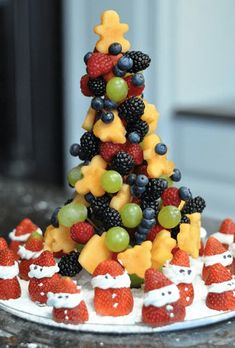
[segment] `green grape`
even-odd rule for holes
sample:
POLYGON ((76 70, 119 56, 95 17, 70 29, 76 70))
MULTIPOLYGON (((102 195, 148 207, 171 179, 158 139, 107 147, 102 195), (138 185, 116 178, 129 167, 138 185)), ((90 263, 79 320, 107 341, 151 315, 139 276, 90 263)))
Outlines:
POLYGON ((159 177, 162 179, 165 179, 167 181, 168 185, 168 187, 173 187, 174 184, 170 177, 166 176, 167 175, 163 175, 159 177))
POLYGON ((125 80, 119 77, 114 77, 109 80, 106 86, 106 93, 109 99, 110 99, 115 102, 119 102, 126 98, 126 97, 128 93, 128 86, 125 80))
POLYGON ((107 232, 105 237, 105 241, 107 248, 111 251, 116 252, 120 252, 124 250, 128 247, 130 239, 129 236, 128 232, 123 228, 121 227, 111 227, 107 232))
POLYGON ((82 176, 81 170, 83 166, 81 163, 80 165, 79 165, 75 167, 70 170, 67 176, 67 179, 70 185, 74 187, 77 181, 81 179, 82 179, 83 175, 82 176))
POLYGON ((128 203, 123 206, 120 211, 122 221, 124 226, 130 228, 134 228, 139 225, 142 219, 142 211, 140 207, 137 204, 133 203, 128 203))
POLYGON ((131 282, 131 288, 140 288, 143 283, 144 283, 144 279, 142 278, 141 278, 135 274, 131 274, 129 275, 131 282))
POLYGON ((121 189, 123 181, 122 177, 118 172, 113 170, 109 170, 104 173, 101 178, 101 184, 104 190, 109 193, 114 193, 118 192, 121 189))
POLYGON ((58 217, 59 224, 63 225, 67 227, 71 227, 74 224, 78 222, 82 222, 82 221, 86 220, 87 216, 87 209, 83 204, 77 203, 70 203, 64 206, 59 210, 58 217))
POLYGON ((165 228, 170 229, 175 227, 180 223, 181 217, 181 213, 179 209, 177 207, 169 205, 170 206, 166 206, 161 209, 158 215, 158 220, 161 226, 162 226, 165 228))

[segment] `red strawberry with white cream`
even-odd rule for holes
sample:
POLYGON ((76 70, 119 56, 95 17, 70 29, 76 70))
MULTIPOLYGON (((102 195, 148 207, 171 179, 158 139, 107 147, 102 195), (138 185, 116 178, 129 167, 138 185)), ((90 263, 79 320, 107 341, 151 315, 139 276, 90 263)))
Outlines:
POLYGON ((0 251, 8 248, 8 245, 6 241, 3 237, 0 237, 0 251))
POLYGON ((161 326, 169 324, 178 321, 184 320, 185 316, 185 307, 182 303, 180 298, 180 294, 179 290, 175 284, 170 280, 162 273, 150 267, 145 273, 144 297, 142 311, 142 318, 143 322, 149 325, 154 326, 161 326))
POLYGON ((190 265, 190 260, 188 255, 185 251, 178 249, 174 255, 172 260, 165 265, 162 270, 164 275, 168 278, 175 284, 176 284, 180 292, 181 303, 182 302, 184 306, 188 306, 192 304, 194 297, 194 289, 192 283, 195 277, 195 273, 194 269, 190 265))
POLYGON ((47 293, 52 291, 54 284, 59 278, 58 271, 59 273, 59 268, 54 259, 52 253, 48 251, 44 251, 29 267, 30 271, 29 271, 28 275, 30 279, 28 289, 31 300, 39 304, 45 304, 47 301, 47 293))
POLYGON ((75 281, 68 277, 61 277, 55 283, 53 287, 53 292, 49 292, 47 295, 48 299, 46 304, 53 307, 52 316, 55 321, 60 322, 67 324, 77 324, 86 322, 89 318, 87 307, 81 293, 81 288, 77 285, 75 281))
POLYGON ((229 247, 233 242, 234 237, 235 233, 235 224, 232 219, 229 218, 225 219, 224 219, 220 226, 219 231, 211 235, 217 239, 228 249, 229 247))
POLYGON ((93 274, 93 277, 91 282, 95 292, 94 299, 94 305, 96 313, 100 315, 111 316, 122 316, 127 315, 132 312, 133 306, 133 298, 132 293, 130 287, 130 279, 127 273, 119 263, 113 260, 108 260, 100 263, 96 268, 93 274))
POLYGON ((3 300, 15 299, 20 297, 21 295, 21 290, 17 277, 19 270, 17 261, 15 260, 15 256, 13 251, 9 249, 5 249, 0 251, 0 299, 3 300))
POLYGON ((208 276, 205 283, 207 285, 208 293, 206 299, 206 304, 209 308, 220 311, 235 310, 235 281, 232 277, 231 273, 223 266, 220 264, 216 264, 211 267, 208 276))
POLYGON ((232 264, 233 260, 232 257, 231 252, 224 247, 221 242, 212 236, 210 236, 207 241, 204 250, 203 258, 204 264, 202 274, 202 279, 205 281, 207 277, 210 267, 217 263, 221 264, 225 267, 231 272, 232 270, 232 264))

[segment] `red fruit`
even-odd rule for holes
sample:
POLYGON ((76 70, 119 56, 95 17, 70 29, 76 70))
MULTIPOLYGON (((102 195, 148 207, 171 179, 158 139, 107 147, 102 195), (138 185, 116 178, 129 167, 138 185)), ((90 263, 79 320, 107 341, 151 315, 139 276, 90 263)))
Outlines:
POLYGON ((201 239, 200 243, 199 256, 203 256, 204 252, 204 245, 201 239))
POLYGON ((112 58, 113 65, 116 65, 119 60, 123 55, 124 54, 120 53, 117 55, 110 55, 111 60, 112 58))
POLYGON ((225 291, 227 292, 219 293, 211 293, 213 292, 208 293, 207 297, 206 298, 206 303, 207 307, 208 307, 215 310, 224 310, 222 311, 230 310, 234 310, 235 308, 235 298, 233 294, 233 291, 225 291))
POLYGON ((149 176, 149 175, 147 171, 147 165, 146 164, 142 164, 144 165, 139 166, 137 170, 137 174, 142 174, 147 176, 148 178, 149 176))
POLYGON ((228 218, 227 218, 225 219, 224 219, 220 226, 219 231, 219 232, 227 234, 234 234, 235 236, 235 224, 232 219, 228 218))
POLYGON ((181 199, 179 195, 179 189, 175 187, 168 187, 163 193, 161 197, 162 198, 162 202, 164 206, 171 205, 178 207, 181 201, 181 199))
POLYGON ((38 226, 35 225, 30 219, 26 218, 20 222, 16 228, 15 236, 19 236, 30 233, 37 230, 38 226))
POLYGON ((207 278, 205 282, 206 285, 210 285, 215 283, 219 283, 231 280, 232 279, 232 275, 231 274, 225 267, 218 263, 210 267, 210 271, 207 278))
POLYGON ((34 260, 35 259, 31 259, 27 260, 24 259, 20 262, 19 267, 19 277, 24 280, 30 280, 29 276, 28 275, 30 265, 33 264, 34 260))
POLYGON ((9 249, 5 249, 0 251, 0 265, 5 266, 13 266, 15 262, 15 255, 13 251, 9 249))
POLYGON ((173 284, 172 281, 167 278, 164 274, 159 271, 158 271, 153 268, 150 268, 146 270, 145 275, 145 279, 144 292, 148 292, 152 290, 166 286, 173 284))
POLYGON ((204 256, 211 256, 221 254, 225 252, 226 252, 226 250, 222 243, 212 236, 210 236, 207 241, 204 250, 204 256))
POLYGON ((105 81, 109 81, 111 78, 115 77, 114 73, 111 71, 108 73, 103 75, 103 77, 105 81))
POLYGON ((127 143, 125 146, 125 151, 132 156, 134 160, 136 165, 138 165, 142 164, 143 160, 144 160, 143 155, 143 151, 140 145, 138 144, 133 144, 127 143))
POLYGON ((132 77, 134 76, 130 75, 124 78, 126 80, 128 87, 128 97, 136 96, 140 96, 142 93, 145 87, 145 85, 139 86, 134 86, 132 83, 132 77))
POLYGON ((18 260, 20 258, 18 254, 17 253, 20 245, 22 245, 25 243, 21 242, 12 240, 9 245, 9 249, 13 251, 15 256, 15 259, 18 260))
POLYGON ((17 278, 15 277, 12 279, 0 279, 0 299, 3 300, 15 299, 20 297, 21 295, 21 289, 17 278))
POLYGON ((180 249, 178 249, 175 253, 173 258, 170 263, 170 264, 175 265, 186 267, 190 267, 190 262, 188 254, 184 251, 180 249))
POLYGON ((105 161, 107 162, 111 162, 112 158, 120 151, 123 149, 123 145, 121 144, 115 144, 111 142, 102 142, 100 146, 100 154, 105 161))
POLYGON ((184 306, 188 306, 192 304, 194 297, 194 289, 192 284, 180 283, 182 284, 178 284, 177 286, 180 292, 180 298, 181 302, 184 306))
POLYGON ((111 71, 113 66, 113 62, 110 56, 106 54, 100 53, 93 53, 91 57, 89 59, 87 65, 88 71, 88 75, 92 78, 96 78, 102 75, 106 74, 111 71))
POLYGON ((70 230, 70 235, 73 240, 78 243, 83 244, 87 243, 89 240, 94 234, 94 229, 92 225, 87 222, 80 222, 73 225, 70 230))
POLYGON ((80 85, 81 91, 83 94, 83 95, 88 96, 92 96, 93 94, 88 87, 87 82, 88 84, 89 76, 90 75, 85 74, 87 75, 82 76, 80 81, 80 85))
POLYGON ((77 324, 86 322, 89 318, 87 307, 84 301, 81 301, 78 306, 75 307, 71 309, 69 308, 53 308, 52 314, 53 318, 56 322, 61 322, 65 324, 77 324))
POLYGON ((38 258, 34 259, 34 264, 43 267, 45 264, 48 267, 57 265, 53 257, 53 253, 50 253, 52 252, 45 250, 47 251, 43 251, 38 258))
POLYGON ((28 290, 29 290, 29 295, 32 301, 44 304, 47 302, 47 293, 49 292, 53 292, 55 282, 57 282, 60 276, 58 274, 54 274, 51 278, 44 278, 38 279, 34 278, 30 279, 28 290))
POLYGON ((96 268, 93 273, 93 277, 97 276, 98 275, 106 275, 107 273, 113 276, 117 276, 122 275, 124 271, 122 266, 117 262, 112 260, 108 260, 101 262, 96 268))
POLYGON ((27 241, 25 245, 25 248, 31 251, 36 251, 34 252, 41 251, 43 248, 43 237, 40 235, 39 235, 36 237, 31 235, 27 241))
POLYGON ((5 249, 8 248, 8 245, 6 241, 3 237, 0 237, 0 251, 5 249))
POLYGON ((154 226, 149 230, 147 237, 147 240, 154 241, 155 238, 157 234, 158 233, 162 230, 165 229, 160 225, 158 224, 154 226))

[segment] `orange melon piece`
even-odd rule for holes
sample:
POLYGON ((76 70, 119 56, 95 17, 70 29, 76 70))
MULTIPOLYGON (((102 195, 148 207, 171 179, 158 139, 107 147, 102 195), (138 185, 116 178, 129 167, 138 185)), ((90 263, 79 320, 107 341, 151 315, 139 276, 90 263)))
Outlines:
POLYGON ((146 241, 141 244, 142 245, 137 245, 132 248, 128 249, 123 252, 119 253, 117 257, 118 261, 124 266, 128 273, 129 274, 136 274, 138 277, 143 278, 146 270, 151 267, 151 256, 152 242, 150 241, 146 241))
POLYGON ((171 238, 171 235, 169 231, 165 230, 161 230, 156 236, 153 242, 152 253, 152 267, 156 269, 160 269, 164 264, 166 261, 171 260, 173 256, 171 252, 174 247, 176 246, 176 242, 175 239, 171 238))
POLYGON ((110 207, 116 209, 117 211, 121 211, 120 210, 125 204, 130 202, 131 200, 130 186, 126 184, 123 184, 119 192, 114 196, 113 197, 110 203, 110 207))
POLYGON ((159 113, 155 106, 156 105, 150 104, 146 101, 148 100, 144 100, 145 108, 144 113, 141 117, 142 120, 148 123, 149 127, 149 129, 148 134, 152 134, 156 130, 159 117, 159 113))
POLYGON ((65 253, 68 253, 75 249, 76 245, 76 243, 71 239, 70 234, 70 228, 61 225, 57 228, 56 228, 51 225, 49 226, 48 226, 45 232, 44 239, 44 249, 53 252, 59 252, 61 251, 65 253))
POLYGON ((89 207, 89 204, 85 199, 83 195, 78 194, 74 197, 73 202, 75 203, 79 203, 85 205, 87 207, 89 207))
POLYGON ((87 131, 91 131, 93 127, 95 120, 96 115, 96 111, 92 108, 90 107, 88 110, 87 114, 84 121, 82 125, 82 128, 86 130, 87 131))
POLYGON ((186 252, 194 258, 196 258, 199 256, 200 242, 200 233, 201 221, 201 217, 200 213, 196 213, 192 214, 188 214, 187 216, 188 216, 190 220, 190 224, 181 224, 180 227, 180 231, 177 236, 178 247, 186 252))
POLYGON ((94 235, 86 244, 82 250, 79 257, 79 262, 83 268, 87 271, 92 274, 99 263, 108 259, 111 259, 112 255, 111 251, 106 247, 105 241, 105 237, 106 233, 104 232, 101 236, 97 235, 94 235))

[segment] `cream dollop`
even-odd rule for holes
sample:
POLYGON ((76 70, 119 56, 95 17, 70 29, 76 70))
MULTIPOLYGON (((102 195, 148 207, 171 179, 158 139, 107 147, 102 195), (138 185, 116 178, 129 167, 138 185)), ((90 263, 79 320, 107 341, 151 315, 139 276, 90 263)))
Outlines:
POLYGON ((231 249, 230 250, 233 257, 234 259, 235 257, 235 243, 232 243, 231 248, 230 246, 231 249))
POLYGON ((163 267, 162 271, 164 275, 177 285, 181 283, 185 283, 188 284, 192 283, 196 275, 196 273, 194 269, 190 267, 182 267, 177 265, 173 265, 169 263, 168 263, 163 267))
POLYGON ((93 288, 109 289, 112 288, 112 289, 117 288, 129 288, 131 283, 130 279, 126 271, 123 273, 125 274, 114 277, 107 273, 108 274, 103 275, 99 275, 92 278, 91 283, 93 288))
POLYGON ((22 259, 31 260, 29 259, 34 259, 40 256, 40 254, 44 251, 42 250, 37 252, 26 249, 25 246, 21 245, 20 245, 17 253, 20 257, 22 259))
POLYGON ((39 279, 48 277, 49 278, 51 277, 58 272, 59 272, 59 268, 57 264, 53 266, 41 266, 33 264, 31 264, 29 268, 30 268, 28 275, 31 278, 35 278, 39 279))
POLYGON ((227 291, 231 291, 235 290, 235 280, 231 279, 231 280, 219 283, 214 283, 208 286, 208 292, 215 293, 222 293, 227 291))
MULTIPOLYGON (((9 233, 9 238, 13 241, 23 242, 27 241, 27 240, 30 236, 32 232, 23 234, 24 235, 17 236, 15 235, 16 231, 16 229, 12 229, 14 230, 9 233)), ((40 234, 41 236, 42 234, 42 230, 39 228, 37 228, 36 232, 40 234)))
POLYGON ((227 244, 229 245, 233 243, 233 238, 234 238, 233 234, 227 234, 219 232, 217 232, 211 235, 218 240, 223 244, 227 244))
POLYGON ((205 228, 203 227, 201 227, 200 230, 200 237, 203 241, 204 242, 206 238, 207 234, 207 232, 205 228))
POLYGON ((217 263, 219 263, 226 267, 227 266, 232 264, 233 260, 232 255, 230 251, 226 251, 226 252, 220 254, 208 256, 205 256, 203 257, 204 263, 206 267, 211 266, 217 263))
POLYGON ((10 266, 0 266, 0 279, 11 279, 15 277, 19 274, 19 270, 18 263, 15 261, 14 265, 10 266))
POLYGON ((48 298, 47 303, 48 306, 52 306, 58 309, 59 308, 73 308, 79 305, 83 298, 81 293, 73 293, 75 294, 67 293, 54 293, 50 292, 46 294, 48 298))
POLYGON ((173 303, 179 300, 180 296, 179 290, 175 284, 172 284, 158 289, 152 290, 144 294, 143 305, 145 306, 149 306, 151 305, 157 307, 162 307, 166 305, 167 304, 173 303))

